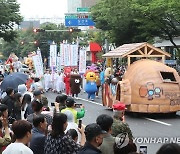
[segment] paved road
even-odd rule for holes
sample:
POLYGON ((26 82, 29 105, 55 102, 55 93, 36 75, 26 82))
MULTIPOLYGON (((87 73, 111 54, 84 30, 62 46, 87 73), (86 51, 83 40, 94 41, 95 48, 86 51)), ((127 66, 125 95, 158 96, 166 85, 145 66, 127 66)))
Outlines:
MULTIPOLYGON (((138 146, 138 150, 139 149, 139 145, 147 145, 148 147, 148 154, 155 154, 156 152, 162 144, 163 143, 167 142, 167 140, 172 140, 178 142, 180 145, 180 112, 178 112, 175 117, 164 115, 150 115, 142 114, 144 115, 135 116, 132 114, 126 114, 125 118, 131 129, 135 138, 135 141, 138 146)), ((89 101, 86 99, 88 95, 82 92, 79 96, 80 99, 76 100, 78 104, 79 103, 80 103, 84 104, 86 110, 86 114, 84 118, 83 119, 83 124, 87 125, 87 124, 95 122, 98 115, 103 114, 107 114, 112 116, 112 110, 102 106, 101 100, 100 98, 96 98, 95 102, 89 101)), ((46 93, 47 98, 48 96, 49 104, 54 101, 57 94, 51 93, 46 93)))

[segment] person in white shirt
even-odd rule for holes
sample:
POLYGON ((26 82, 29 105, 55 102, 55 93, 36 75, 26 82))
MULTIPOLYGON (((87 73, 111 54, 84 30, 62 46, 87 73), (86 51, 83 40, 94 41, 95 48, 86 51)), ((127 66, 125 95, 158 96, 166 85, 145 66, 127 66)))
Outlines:
POLYGON ((50 90, 50 86, 51 76, 49 70, 46 70, 46 73, 44 75, 44 87, 46 92, 48 92, 49 88, 50 90))
POLYGON ((58 77, 57 75, 56 86, 56 90, 59 95, 65 88, 65 85, 63 81, 63 75, 64 77, 63 73, 59 72, 58 77))
POLYGON ((16 137, 16 141, 7 146, 7 148, 1 153, 4 154, 33 154, 33 151, 28 147, 25 145, 28 144, 30 141, 32 136, 31 132, 32 126, 28 121, 24 120, 17 120, 19 121, 15 121, 12 125, 12 130, 14 134, 16 137))

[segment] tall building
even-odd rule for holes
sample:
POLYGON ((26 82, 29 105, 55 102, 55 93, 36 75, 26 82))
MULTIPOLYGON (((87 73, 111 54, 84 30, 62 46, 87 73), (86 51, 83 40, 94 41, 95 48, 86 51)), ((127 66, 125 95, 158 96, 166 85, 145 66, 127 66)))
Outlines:
POLYGON ((68 13, 76 13, 77 12, 77 8, 80 7, 81 7, 81 0, 67 0, 67 9, 68 13))
POLYGON ((99 0, 81 0, 81 7, 91 7, 95 5, 98 1, 99 0))
POLYGON ((67 5, 68 13, 76 13, 77 12, 77 8, 80 8, 91 7, 96 4, 99 0, 67 0, 67 5))

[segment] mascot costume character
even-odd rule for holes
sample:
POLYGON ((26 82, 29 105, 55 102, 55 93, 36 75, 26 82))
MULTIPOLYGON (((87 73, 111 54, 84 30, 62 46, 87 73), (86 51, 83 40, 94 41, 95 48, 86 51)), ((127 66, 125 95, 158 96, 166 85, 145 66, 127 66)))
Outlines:
POLYGON ((70 78, 71 68, 70 67, 66 67, 65 69, 64 67, 64 80, 66 92, 66 96, 67 94, 68 96, 71 94, 70 85, 70 78))
POLYGON ((18 60, 18 57, 14 54, 16 53, 11 53, 9 56, 9 57, 6 62, 5 64, 7 65, 5 66, 8 71, 9 69, 9 73, 10 71, 12 73, 14 70, 13 63, 18 60))
POLYGON ((33 68, 33 61, 32 56, 36 55, 36 53, 34 52, 30 52, 28 55, 28 56, 25 61, 25 63, 29 68, 31 71, 33 68))
POLYGON ((80 88, 82 80, 80 75, 78 74, 71 74, 70 79, 70 85, 72 97, 74 97, 74 95, 77 95, 75 97, 78 97, 78 95, 80 92, 80 88))
POLYGON ((88 94, 88 99, 91 99, 93 101, 95 98, 95 94, 97 90, 96 80, 96 76, 94 72, 92 71, 93 72, 88 72, 86 75, 86 83, 85 90, 88 94))
POLYGON ((109 66, 108 68, 106 68, 104 75, 105 79, 105 83, 103 85, 102 100, 104 101, 102 101, 104 106, 111 107, 112 107, 112 102, 113 104, 111 97, 110 98, 111 92, 110 86, 112 75, 112 70, 109 66))

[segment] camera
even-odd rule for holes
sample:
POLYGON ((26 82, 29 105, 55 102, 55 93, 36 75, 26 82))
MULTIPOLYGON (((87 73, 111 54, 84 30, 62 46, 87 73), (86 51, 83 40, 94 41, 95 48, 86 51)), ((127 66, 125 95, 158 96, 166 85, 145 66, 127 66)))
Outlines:
POLYGON ((78 108, 79 108, 83 105, 81 104, 75 103, 75 107, 78 108))

